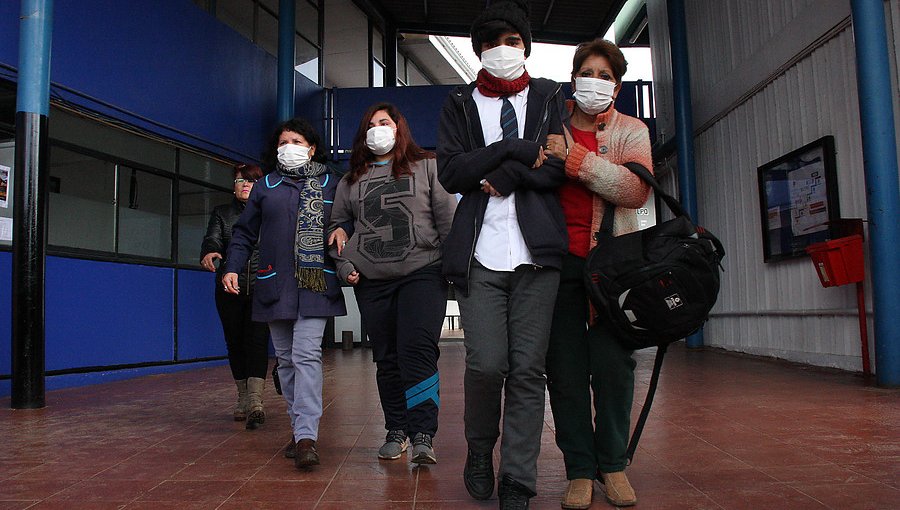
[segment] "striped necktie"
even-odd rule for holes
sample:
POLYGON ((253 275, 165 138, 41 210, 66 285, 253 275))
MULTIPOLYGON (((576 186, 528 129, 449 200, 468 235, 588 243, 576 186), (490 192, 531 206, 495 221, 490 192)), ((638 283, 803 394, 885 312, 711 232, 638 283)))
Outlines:
POLYGON ((500 123, 503 135, 503 139, 519 137, 518 130, 518 124, 515 110, 508 98, 510 96, 504 96, 502 99, 502 103, 500 119, 500 123))

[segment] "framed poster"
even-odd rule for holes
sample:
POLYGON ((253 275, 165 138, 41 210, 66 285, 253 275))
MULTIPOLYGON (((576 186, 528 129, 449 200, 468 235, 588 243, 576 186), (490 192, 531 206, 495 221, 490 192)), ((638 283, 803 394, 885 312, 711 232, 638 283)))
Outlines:
POLYGON ((833 238, 832 222, 840 217, 836 176, 834 139, 830 134, 770 162, 758 168, 758 178, 764 254, 764 262, 771 262, 805 255, 805 246, 833 238))

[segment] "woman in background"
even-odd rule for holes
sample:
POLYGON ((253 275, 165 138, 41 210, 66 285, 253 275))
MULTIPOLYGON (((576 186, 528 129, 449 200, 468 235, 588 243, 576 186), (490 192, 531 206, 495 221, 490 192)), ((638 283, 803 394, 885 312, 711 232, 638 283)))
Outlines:
POLYGON ((437 430, 439 405, 438 342, 446 310, 447 284, 441 273, 441 244, 449 232, 456 205, 455 197, 447 193, 438 181, 434 154, 421 149, 414 141, 405 118, 395 106, 388 103, 379 103, 370 107, 364 115, 354 140, 349 172, 339 183, 329 230, 329 242, 341 279, 353 286, 367 332, 373 343, 373 356, 377 366, 376 379, 385 419, 386 439, 377 456, 382 459, 397 459, 406 451, 412 438, 412 463, 436 464, 432 440, 437 430), (352 236, 341 225, 345 223, 353 223, 352 236))
POLYGON ((237 404, 233 412, 234 421, 246 421, 246 429, 256 429, 265 419, 261 396, 268 365, 268 329, 265 323, 253 321, 251 317, 252 290, 255 280, 258 256, 258 251, 254 248, 249 259, 238 274, 240 288, 242 292, 236 295, 226 293, 219 283, 224 275, 225 265, 223 258, 232 236, 232 229, 244 209, 254 184, 262 177, 262 170, 256 165, 239 164, 234 166, 233 200, 228 204, 218 206, 213 209, 201 248, 201 266, 208 271, 216 272, 215 299, 216 306, 224 332, 230 368, 238 391, 237 404))

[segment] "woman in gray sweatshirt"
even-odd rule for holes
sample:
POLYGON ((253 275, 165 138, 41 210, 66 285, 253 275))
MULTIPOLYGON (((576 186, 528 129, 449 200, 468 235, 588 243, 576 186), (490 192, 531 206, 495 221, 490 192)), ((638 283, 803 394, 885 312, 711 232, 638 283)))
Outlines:
POLYGON ((438 342, 446 308, 447 284, 441 273, 441 246, 450 230, 457 201, 439 184, 434 154, 419 147, 413 139, 406 120, 394 105, 380 102, 370 107, 364 115, 354 140, 349 172, 338 184, 330 222, 328 243, 340 278, 353 286, 367 332, 373 344, 373 356, 377 366, 376 379, 385 419, 386 439, 378 454, 381 459, 399 459, 413 440, 412 463, 432 464, 437 460, 431 442, 437 430, 439 405, 438 342), (353 224, 352 234, 347 232, 340 225, 353 224))

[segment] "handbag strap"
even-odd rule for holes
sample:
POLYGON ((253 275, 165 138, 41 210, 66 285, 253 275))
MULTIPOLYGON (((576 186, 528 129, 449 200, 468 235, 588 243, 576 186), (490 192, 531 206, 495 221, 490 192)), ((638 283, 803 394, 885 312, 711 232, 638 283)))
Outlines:
POLYGON ((644 427, 647 421, 657 387, 662 364, 668 345, 664 344, 659 346, 657 352, 647 394, 641 412, 630 439, 626 454, 627 456, 629 466, 630 465, 634 455, 644 427))

